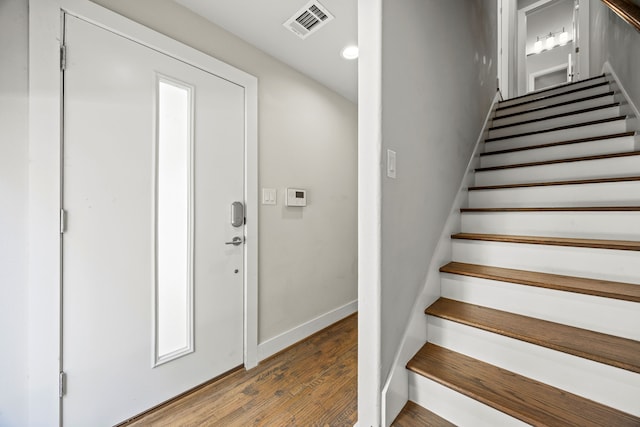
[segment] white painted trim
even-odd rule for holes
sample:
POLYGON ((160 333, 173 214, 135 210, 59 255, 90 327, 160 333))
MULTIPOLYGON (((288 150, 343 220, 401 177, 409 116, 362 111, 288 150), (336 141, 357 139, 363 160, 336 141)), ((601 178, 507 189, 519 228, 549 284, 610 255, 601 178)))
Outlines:
POLYGON ((510 74, 513 70, 510 70, 511 66, 510 51, 510 25, 512 10, 516 5, 509 0, 498 0, 498 5, 497 9, 498 13, 498 66, 497 64, 499 88, 504 98, 508 98, 512 97, 511 90, 512 85, 509 78, 510 74))
POLYGON ((247 214, 245 255, 244 350, 245 367, 250 368, 257 365, 258 312, 258 136, 258 78, 86 0, 29 0, 29 81, 30 89, 29 112, 29 261, 28 297, 29 313, 29 425, 59 425, 61 412, 58 394, 58 373, 62 366, 61 343, 61 287, 59 218, 61 187, 60 143, 61 139, 59 48, 62 31, 61 22, 61 10, 192 65, 233 82, 245 88, 245 203, 247 214))
POLYGON ((30 0, 29 9, 29 173, 28 210, 28 365, 28 424, 32 426, 47 426, 59 424, 60 412, 58 393, 58 373, 61 367, 60 353, 61 337, 59 320, 61 316, 60 297, 60 239, 58 213, 60 209, 60 89, 59 61, 60 13, 54 1, 42 0, 30 0))
POLYGON ((578 69, 577 67, 578 76, 577 80, 583 80, 591 77, 590 72, 590 15, 590 0, 579 0, 579 12, 578 23, 579 27, 578 42, 579 49, 580 51, 578 55, 578 69))
POLYGON ((258 356, 260 362, 275 354, 301 341, 356 312, 358 307, 358 300, 353 301, 317 317, 291 329, 276 336, 258 345, 258 356))
POLYGON ((423 310, 440 296, 440 267, 450 261, 452 257, 452 244, 450 235, 460 231, 461 223, 460 208, 467 206, 467 188, 473 185, 474 171, 479 164, 479 157, 484 147, 483 142, 488 132, 488 127, 496 106, 500 99, 500 92, 497 92, 490 106, 461 183, 430 263, 424 287, 416 299, 404 334, 389 375, 385 383, 382 393, 382 406, 384 426, 390 425, 406 403, 409 397, 409 375, 405 365, 424 344, 427 338, 427 322, 423 310))
POLYGON ((640 119, 640 111, 633 101, 630 97, 627 91, 622 84, 617 74, 613 68, 609 61, 605 61, 602 68, 602 73, 610 75, 616 83, 617 87, 624 97, 626 102, 628 103, 628 107, 631 109, 632 113, 635 117, 636 125, 640 124, 638 122, 640 119))
POLYGON ((382 126, 382 0, 358 0, 358 34, 360 52, 358 74, 358 277, 358 422, 361 426, 379 427, 381 417, 381 246, 382 126))

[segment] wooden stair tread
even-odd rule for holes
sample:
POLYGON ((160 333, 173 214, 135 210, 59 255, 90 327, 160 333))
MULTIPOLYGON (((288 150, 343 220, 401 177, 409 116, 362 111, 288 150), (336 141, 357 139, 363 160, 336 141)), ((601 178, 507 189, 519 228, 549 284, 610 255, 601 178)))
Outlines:
POLYGON ((450 262, 440 268, 440 272, 524 285, 583 294, 609 298, 635 302, 640 302, 640 285, 628 283, 577 277, 489 266, 456 262, 450 262))
POLYGON ((391 425, 391 427, 455 427, 455 425, 451 423, 419 405, 411 401, 408 401, 391 425))
MULTIPOLYGON (((509 105, 503 106, 499 105, 505 101, 498 104, 497 111, 524 105, 543 100, 548 100, 553 98, 570 94, 574 94, 580 92, 585 91, 599 87, 606 86, 610 85, 610 82, 606 81, 604 82, 598 83, 579 88, 558 93, 539 97, 535 97, 528 100, 509 105)), ((532 94, 527 94, 522 96, 522 98, 529 96, 532 94)), ((517 99, 516 97, 511 99, 517 99)))
POLYGON ((467 233, 458 233, 451 236, 454 239, 459 239, 489 241, 500 242, 530 244, 557 246, 577 247, 603 249, 619 250, 640 251, 640 241, 613 240, 595 239, 569 238, 560 237, 538 236, 509 235, 493 234, 467 233))
POLYGON ((484 143, 491 143, 491 142, 504 140, 539 134, 565 130, 588 126, 593 125, 598 125, 618 121, 628 120, 628 115, 623 115, 615 117, 597 120, 594 120, 580 123, 555 127, 536 131, 523 132, 523 133, 498 137, 489 138, 485 139, 484 143))
POLYGON ((489 130, 497 130, 526 124, 535 123, 558 118, 566 117, 609 108, 621 106, 619 102, 613 102, 613 103, 597 106, 561 113, 543 117, 536 118, 508 124, 490 127, 489 130))
POLYGON ((555 104, 539 106, 539 107, 529 109, 508 114, 492 118, 495 120, 512 117, 525 114, 532 112, 536 112, 544 110, 581 102, 587 101, 595 99, 614 95, 615 93, 613 90, 608 92, 574 99, 555 104))
POLYGON ((479 168, 475 169, 476 172, 491 171, 538 166, 586 161, 598 160, 627 157, 636 156, 640 155, 640 151, 632 151, 628 152, 594 155, 560 159, 541 161, 522 163, 497 166, 479 168))
POLYGON ((534 318, 444 298, 440 298, 425 310, 426 314, 463 324, 576 356, 630 371, 640 373, 640 341, 623 338, 534 318))
POLYGON ((598 178, 591 179, 573 180, 560 181, 540 182, 531 183, 509 184, 485 186, 473 186, 468 188, 469 191, 488 190, 520 188, 546 186, 569 185, 594 184, 640 181, 640 176, 630 176, 628 177, 598 178))
POLYGON ((537 426, 570 426, 597 427, 606 425, 619 427, 639 425, 640 419, 634 416, 561 390, 531 379, 438 346, 427 342, 408 364, 407 368, 412 371, 525 422, 537 426))
POLYGON ((607 135, 569 140, 530 146, 487 152, 480 153, 480 156, 487 156, 531 150, 566 145, 595 141, 634 136, 637 132, 632 131, 626 132, 607 135))
POLYGON ((584 207, 527 207, 495 208, 465 208, 459 209, 463 213, 482 213, 505 212, 640 212, 640 206, 586 206, 584 207))
POLYGON ((593 80, 605 77, 605 74, 601 74, 596 76, 585 79, 578 81, 565 84, 549 88, 543 89, 536 91, 530 92, 526 94, 510 98, 501 101, 500 100, 498 104, 513 100, 532 96, 533 95, 541 94, 557 89, 561 87, 570 87, 577 84, 583 83, 587 81, 593 80))

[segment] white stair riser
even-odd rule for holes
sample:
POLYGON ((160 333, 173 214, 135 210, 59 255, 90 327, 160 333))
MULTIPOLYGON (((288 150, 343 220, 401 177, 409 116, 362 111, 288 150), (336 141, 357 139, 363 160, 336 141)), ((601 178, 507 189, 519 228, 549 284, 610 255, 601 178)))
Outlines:
POLYGON ((442 273, 441 277, 442 297, 536 318, 633 340, 640 340, 640 311, 636 302, 626 301, 543 288, 465 276, 442 273))
POLYGON ((480 157, 480 167, 491 167, 530 162, 545 161, 584 156, 609 154, 633 151, 636 149, 636 138, 632 136, 599 140, 572 144, 568 144, 542 148, 491 155, 483 156, 480 157))
POLYGON ((522 341, 443 319, 428 316, 428 341, 485 362, 598 402, 635 415, 640 415, 640 408, 637 398, 640 393, 640 374, 635 373, 522 341))
POLYGON ((576 114, 532 122, 519 124, 496 129, 490 129, 488 135, 490 138, 521 134, 527 132, 538 131, 561 126, 569 125, 621 116, 621 107, 615 106, 576 114))
MULTIPOLYGON (((541 97, 545 97, 576 90, 582 88, 599 84, 607 81, 605 76, 599 78, 576 83, 570 85, 560 86, 554 89, 532 92, 524 96, 506 100, 499 103, 501 107, 506 107, 541 97)), ((579 97, 575 92, 573 97, 579 97)))
POLYGON ((582 126, 572 128, 520 136, 516 136, 497 140, 487 140, 485 144, 488 147, 484 150, 489 152, 514 148, 528 147, 541 144, 552 143, 577 139, 593 137, 626 132, 629 128, 626 120, 621 119, 615 121, 582 126))
POLYGON ((640 212, 612 212, 602 211, 586 212, 580 211, 576 212, 466 212, 461 214, 461 231, 467 233, 498 234, 584 238, 620 240, 640 240, 640 212))
POLYGON ((409 399, 445 419, 460 427, 525 427, 529 425, 493 408, 465 395, 415 373, 409 371, 409 399))
POLYGON ((475 172, 475 181, 477 186, 484 186, 559 181, 583 179, 637 176, 640 172, 640 154, 631 156, 580 161, 514 168, 475 172))
POLYGON ((615 182, 592 184, 560 185, 543 186, 469 191, 469 207, 474 208, 509 207, 547 207, 562 206, 566 207, 603 206, 617 206, 638 205, 638 194, 640 194, 640 181, 632 181, 628 182, 615 182))
POLYGON ((453 260, 459 262, 525 270, 543 272, 547 273, 640 284, 640 251, 630 251, 528 244, 453 239, 452 250, 453 260))
POLYGON ((616 101, 615 100, 614 95, 606 95, 594 98, 563 105, 554 106, 506 117, 497 117, 493 119, 492 126, 500 126, 524 121, 552 116, 557 114, 561 114, 610 104, 616 101))
MULTIPOLYGON (((578 98, 590 97, 593 96, 607 93, 611 91, 610 85, 603 85, 592 88, 583 90, 577 93, 572 93, 555 96, 525 103, 514 104, 505 108, 501 104, 496 111, 496 117, 500 117, 502 116, 546 106, 551 106, 574 100, 578 98)), ((518 100, 519 102, 523 102, 522 100, 518 100)))

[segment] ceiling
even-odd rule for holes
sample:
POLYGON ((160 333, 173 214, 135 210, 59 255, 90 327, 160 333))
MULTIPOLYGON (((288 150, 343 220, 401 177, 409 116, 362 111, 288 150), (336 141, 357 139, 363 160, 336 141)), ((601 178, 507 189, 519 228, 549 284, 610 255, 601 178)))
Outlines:
POLYGON ((357 0, 320 0, 321 5, 333 15, 334 19, 305 39, 301 39, 282 25, 295 13, 307 4, 310 0, 173 0, 207 19, 333 90, 353 102, 357 102, 357 60, 346 60, 341 57, 341 51, 345 46, 357 44, 357 0))

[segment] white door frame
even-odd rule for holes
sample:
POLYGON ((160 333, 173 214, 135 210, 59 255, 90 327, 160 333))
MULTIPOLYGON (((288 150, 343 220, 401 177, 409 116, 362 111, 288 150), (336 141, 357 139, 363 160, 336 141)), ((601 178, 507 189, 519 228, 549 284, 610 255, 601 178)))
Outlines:
POLYGON ((61 109, 62 104, 60 63, 61 11, 69 13, 201 69, 210 72, 245 88, 245 178, 246 230, 244 290, 244 363, 246 368, 257 366, 258 328, 258 178, 257 108, 258 78, 86 0, 29 0, 29 197, 29 248, 28 312, 29 421, 29 425, 55 425, 60 423, 59 374, 62 367, 61 350, 61 245, 59 215, 61 204, 61 138, 62 132, 61 109))

